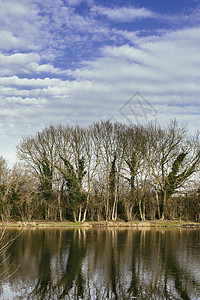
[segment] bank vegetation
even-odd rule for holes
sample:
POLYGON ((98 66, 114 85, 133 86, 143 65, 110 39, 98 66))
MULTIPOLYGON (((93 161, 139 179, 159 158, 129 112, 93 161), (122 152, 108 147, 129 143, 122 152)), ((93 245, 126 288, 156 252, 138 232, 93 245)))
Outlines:
POLYGON ((0 157, 0 221, 11 220, 29 222, 36 220, 47 221, 110 221, 122 220, 126 221, 141 220, 182 220, 199 221, 200 211, 200 191, 199 178, 200 156, 200 145, 199 134, 189 135, 186 126, 180 125, 173 119, 165 127, 156 122, 149 123, 145 125, 136 124, 128 125, 119 123, 103 122, 94 123, 86 127, 74 126, 51 126, 39 132, 34 136, 27 136, 23 138, 17 147, 17 154, 20 161, 10 170, 4 158, 0 157))

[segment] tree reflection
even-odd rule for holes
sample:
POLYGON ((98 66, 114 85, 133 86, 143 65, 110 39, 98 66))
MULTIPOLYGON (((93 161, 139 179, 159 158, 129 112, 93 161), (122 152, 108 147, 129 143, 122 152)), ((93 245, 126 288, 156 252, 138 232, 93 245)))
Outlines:
MULTIPOLYGON (((162 256, 163 262, 165 266, 165 286, 167 286, 168 282, 168 281, 172 281, 176 290, 178 297, 178 298, 185 299, 191 299, 189 293, 190 293, 196 289, 199 291, 200 284, 199 280, 196 279, 194 274, 191 274, 190 270, 189 272, 186 266, 180 264, 180 261, 176 255, 175 256, 176 241, 173 236, 170 235, 172 234, 168 234, 167 238, 163 239, 162 256)), ((168 293, 166 288, 165 291, 166 296, 168 296, 168 293)), ((182 251, 184 250, 183 248, 182 251)))
POLYGON ((66 266, 64 272, 63 272, 60 280, 59 280, 57 284, 57 288, 63 291, 57 299, 61 299, 68 295, 70 290, 74 287, 74 291, 76 291, 76 297, 79 298, 79 297, 83 298, 84 286, 83 288, 84 283, 84 280, 82 272, 82 262, 84 257, 86 253, 86 244, 84 244, 83 239, 83 233, 81 230, 77 231, 75 229, 74 233, 70 246, 68 258, 66 266))
POLYGON ((38 276, 37 283, 35 287, 30 295, 30 298, 45 299, 51 299, 52 289, 52 281, 51 262, 51 255, 50 253, 47 239, 45 239, 45 234, 42 243, 42 252, 39 263, 38 268, 38 276))
MULTIPOLYGON (((159 230, 105 229, 92 229, 57 230, 24 231, 10 251, 15 254, 15 264, 25 261, 15 278, 9 278, 9 282, 14 290, 21 287, 20 299, 137 299, 196 299, 200 297, 200 256, 199 251, 200 239, 199 232, 183 230, 179 231, 159 230)), ((19 297, 19 292, 16 291, 15 298, 19 297)))

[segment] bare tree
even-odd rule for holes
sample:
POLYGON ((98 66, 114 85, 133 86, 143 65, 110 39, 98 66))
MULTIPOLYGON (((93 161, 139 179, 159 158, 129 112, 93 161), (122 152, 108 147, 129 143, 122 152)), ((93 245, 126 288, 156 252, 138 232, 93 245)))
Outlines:
POLYGON ((95 180, 97 169, 99 165, 100 161, 99 159, 100 151, 99 145, 97 141, 98 139, 95 133, 95 125, 93 125, 85 129, 84 136, 84 144, 85 152, 84 150, 86 176, 84 177, 83 182, 86 192, 86 200, 82 221, 84 222, 86 219, 86 215, 90 204, 91 206, 92 204, 91 199, 91 195, 93 191, 94 193, 93 186, 93 181, 95 180))
POLYGON ((40 183, 37 177, 27 169, 25 169, 21 166, 19 165, 15 165, 12 172, 12 195, 15 208, 15 218, 17 218, 19 214, 20 219, 24 222, 30 222, 35 215, 35 214, 39 209, 40 206, 41 208, 41 200, 40 183))
POLYGON ((12 205, 11 200, 12 186, 13 182, 12 171, 9 169, 5 160, 3 157, 0 157, 0 210, 1 220, 3 221, 8 220, 11 216, 11 212, 12 208, 11 207, 12 205))
POLYGON ((146 147, 146 127, 139 125, 128 126, 124 135, 124 139, 125 139, 124 143, 126 144, 125 149, 125 159, 124 157, 125 165, 124 172, 123 176, 128 182, 130 186, 130 195, 129 200, 126 204, 127 213, 128 219, 132 219, 133 207, 137 205, 139 212, 140 218, 145 221, 145 210, 146 192, 147 186, 146 188, 146 183, 148 179, 147 167, 147 164, 145 159, 146 147))
POLYGON ((50 216, 50 211, 51 201, 53 198, 53 191, 54 185, 53 185, 55 173, 55 166, 59 158, 59 150, 56 146, 56 141, 57 135, 56 128, 52 126, 49 128, 45 128, 41 133, 37 133, 36 137, 30 137, 24 138, 22 142, 17 146, 17 153, 20 160, 24 162, 25 167, 28 167, 38 178, 40 182, 42 195, 44 200, 44 209, 45 219, 48 220, 50 216))
POLYGON ((199 163, 200 156, 198 142, 198 136, 195 143, 188 136, 186 126, 179 126, 175 120, 169 123, 166 127, 162 128, 160 125, 154 124, 149 124, 149 134, 148 139, 149 146, 147 154, 147 158, 149 167, 149 172, 151 172, 156 191, 157 203, 160 196, 160 212, 157 213, 162 219, 166 218, 167 201, 175 192, 179 188, 183 186, 186 181, 190 178, 195 171, 197 166, 199 163))
POLYGON ((123 149, 122 137, 121 135, 123 126, 121 124, 117 123, 112 124, 112 123, 108 121, 104 122, 95 123, 95 142, 99 150, 99 162, 98 166, 97 175, 98 181, 102 183, 104 187, 104 195, 103 199, 104 203, 105 217, 106 220, 117 220, 117 207, 119 191, 119 187, 120 175, 123 163, 124 147, 123 149))

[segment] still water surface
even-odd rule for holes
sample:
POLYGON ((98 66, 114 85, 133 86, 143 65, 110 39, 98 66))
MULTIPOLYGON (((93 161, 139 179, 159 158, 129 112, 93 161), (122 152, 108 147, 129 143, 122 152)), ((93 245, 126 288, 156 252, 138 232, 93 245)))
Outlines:
MULTIPOLYGON (((10 255, 6 261, 0 265, 1 272, 10 265, 9 273, 19 268, 8 280, 1 283, 0 292, 0 299, 200 299, 200 231, 192 229, 161 230, 149 229, 59 229, 24 230, 9 250, 10 255)), ((9 230, 9 234, 15 234, 15 230, 9 230)))

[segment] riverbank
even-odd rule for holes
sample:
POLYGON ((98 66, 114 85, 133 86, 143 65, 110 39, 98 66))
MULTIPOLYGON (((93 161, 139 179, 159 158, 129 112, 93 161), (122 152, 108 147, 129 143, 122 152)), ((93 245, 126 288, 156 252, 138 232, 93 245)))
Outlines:
POLYGON ((96 222, 92 221, 88 222, 73 222, 65 221, 61 222, 47 221, 48 222, 43 221, 21 222, 22 221, 16 222, 10 221, 6 223, 2 222, 0 222, 0 227, 1 227, 5 226, 9 228, 14 227, 23 228, 21 227, 30 228, 65 228, 80 227, 85 228, 83 227, 94 228, 108 228, 106 227, 113 228, 119 228, 117 227, 124 228, 142 228, 140 227, 146 228, 144 227, 150 228, 148 227, 157 228, 171 228, 175 227, 182 228, 200 228, 200 222, 178 221, 165 220, 163 221, 159 220, 149 221, 143 221, 135 220, 130 222, 118 221, 108 221, 96 222))

